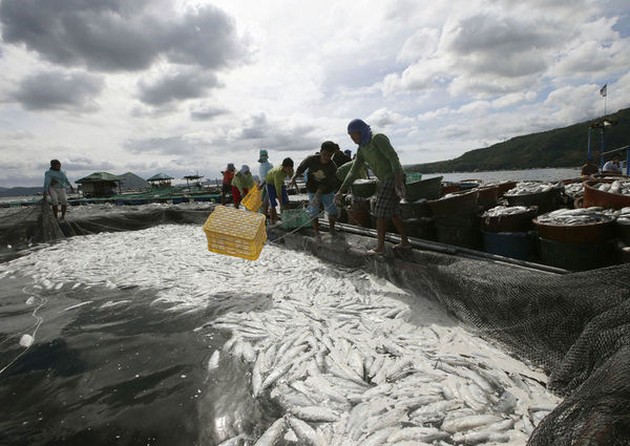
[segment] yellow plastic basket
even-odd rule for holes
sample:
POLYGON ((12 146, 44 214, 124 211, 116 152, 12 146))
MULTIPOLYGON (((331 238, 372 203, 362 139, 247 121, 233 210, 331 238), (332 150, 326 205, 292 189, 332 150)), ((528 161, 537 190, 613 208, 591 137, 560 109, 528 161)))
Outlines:
POLYGON ((253 212, 258 212, 258 211, 262 205, 262 192, 256 184, 249 190, 247 195, 242 199, 241 203, 249 210, 253 212))
POLYGON ((223 206, 216 206, 207 219, 203 227, 208 243, 208 250, 216 253, 238 257, 250 260, 256 260, 259 256, 267 237, 265 225, 265 215, 223 206))

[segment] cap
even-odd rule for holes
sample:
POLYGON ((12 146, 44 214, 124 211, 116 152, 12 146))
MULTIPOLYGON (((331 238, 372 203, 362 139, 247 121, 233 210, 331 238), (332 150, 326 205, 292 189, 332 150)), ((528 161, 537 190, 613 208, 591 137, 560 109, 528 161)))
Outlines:
POLYGON ((249 173, 250 171, 250 169, 248 165, 242 165, 241 169, 241 173, 249 173))
POLYGON ((236 166, 232 163, 228 163, 227 168, 227 170, 233 171, 236 170, 235 167, 236 166))
POLYGON ((268 158, 268 154, 267 150, 263 149, 262 148, 259 152, 259 157, 258 162, 263 162, 267 160, 268 158))

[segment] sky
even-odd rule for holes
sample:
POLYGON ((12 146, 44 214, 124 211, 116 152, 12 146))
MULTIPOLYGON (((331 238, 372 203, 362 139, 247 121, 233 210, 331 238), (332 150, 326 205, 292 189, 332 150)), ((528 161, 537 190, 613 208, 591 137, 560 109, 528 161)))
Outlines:
POLYGON ((144 178, 163 172, 179 180, 186 175, 202 175, 207 179, 219 178, 227 163, 247 164, 257 173, 259 149, 268 149, 271 163, 278 165, 285 156, 297 162, 317 151, 324 140, 336 141, 343 149, 357 150, 345 131, 350 120, 360 118, 390 139, 404 165, 446 160, 517 136, 571 125, 630 106, 630 9, 626 0, 359 0, 352 2, 321 0, 316 2, 233 0, 0 0, 0 187, 39 186, 52 158, 59 159, 71 182, 98 171, 120 174, 132 172, 144 178), (608 85, 606 98, 599 94, 603 85, 608 85))

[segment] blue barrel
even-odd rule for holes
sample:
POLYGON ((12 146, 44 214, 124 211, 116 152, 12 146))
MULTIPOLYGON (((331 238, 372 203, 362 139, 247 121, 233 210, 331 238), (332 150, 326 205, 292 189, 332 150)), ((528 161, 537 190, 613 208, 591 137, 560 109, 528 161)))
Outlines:
POLYGON ((491 232, 483 231, 483 241, 484 251, 493 254, 516 259, 528 261, 537 261, 536 242, 536 236, 534 232, 491 232))
POLYGON ((584 271, 609 266, 617 263, 617 258, 614 240, 605 241, 594 243, 568 243, 560 242, 539 237, 540 247, 540 255, 543 263, 549 265, 573 271, 584 271))

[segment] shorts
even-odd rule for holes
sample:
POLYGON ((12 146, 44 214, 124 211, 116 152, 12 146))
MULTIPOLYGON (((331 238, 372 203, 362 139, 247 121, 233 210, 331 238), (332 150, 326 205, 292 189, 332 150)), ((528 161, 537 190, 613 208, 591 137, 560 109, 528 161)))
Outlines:
POLYGON ((375 206, 373 212, 375 218, 389 218, 402 215, 402 210, 400 206, 400 199, 396 193, 395 184, 395 180, 393 177, 383 181, 379 181, 377 191, 377 196, 375 206))
POLYGON ((308 195, 309 201, 309 205, 307 210, 311 219, 317 217, 320 213, 321 208, 323 204, 324 209, 329 216, 330 217, 336 217, 338 214, 338 210, 334 203, 335 192, 320 195, 320 204, 316 207, 312 205, 314 199, 316 194, 309 192, 308 195))
MULTIPOLYGON (((272 208, 276 208, 278 205, 277 198, 278 200, 276 189, 273 184, 267 184, 267 189, 269 196, 269 203, 272 208)), ((281 192, 282 204, 285 204, 289 202, 288 194, 287 192, 286 185, 283 185, 281 192)))
POLYGON ((60 204, 65 206, 67 203, 66 191, 62 188, 56 188, 50 187, 48 190, 51 200, 52 206, 56 206, 60 204))

